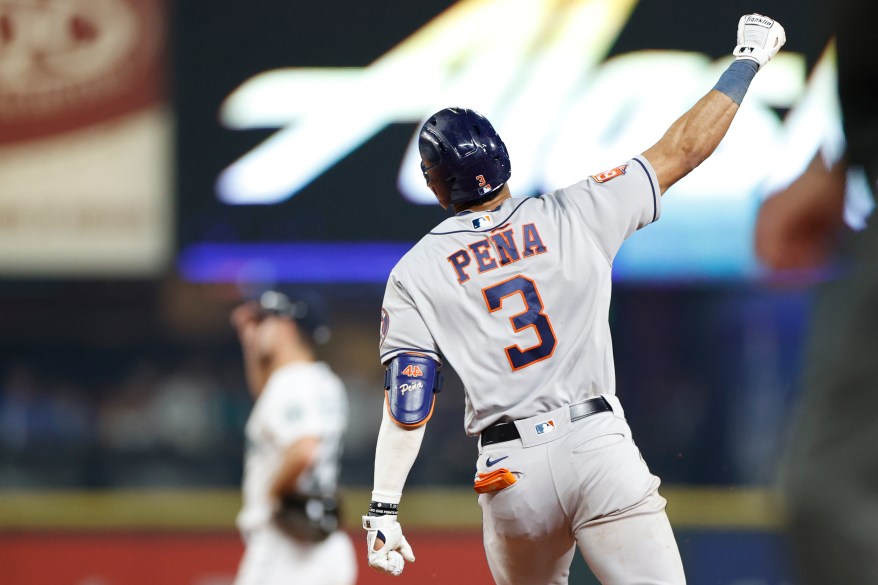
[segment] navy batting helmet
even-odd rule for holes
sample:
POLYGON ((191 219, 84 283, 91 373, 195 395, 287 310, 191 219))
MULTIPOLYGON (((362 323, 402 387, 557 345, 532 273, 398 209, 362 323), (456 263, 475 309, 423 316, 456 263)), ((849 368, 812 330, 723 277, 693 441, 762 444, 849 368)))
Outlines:
POLYGON ((295 295, 276 289, 269 289, 262 293, 258 299, 260 315, 272 315, 286 318, 295 321, 314 343, 320 345, 325 343, 329 340, 330 332, 327 322, 327 305, 319 295, 302 291, 295 295))
POLYGON ((421 169, 427 183, 443 207, 473 201, 487 196, 504 185, 511 175, 511 165, 506 147, 494 128, 486 118, 474 110, 462 108, 446 108, 432 115, 422 126, 419 136, 419 150, 422 161, 421 169))

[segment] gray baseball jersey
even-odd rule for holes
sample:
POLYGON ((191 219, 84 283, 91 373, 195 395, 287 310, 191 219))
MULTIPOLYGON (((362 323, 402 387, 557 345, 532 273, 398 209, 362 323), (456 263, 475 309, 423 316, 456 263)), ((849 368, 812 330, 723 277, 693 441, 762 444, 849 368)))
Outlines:
POLYGON ((382 309, 380 360, 385 363, 401 352, 422 352, 440 361, 446 360, 460 376, 466 391, 465 430, 475 436, 494 422, 524 418, 601 394, 615 394, 614 364, 608 317, 610 303, 612 262, 624 239, 660 217, 661 196, 655 173, 647 160, 639 155, 619 167, 539 197, 511 198, 492 211, 462 213, 445 220, 423 238, 399 261, 389 276, 382 309))

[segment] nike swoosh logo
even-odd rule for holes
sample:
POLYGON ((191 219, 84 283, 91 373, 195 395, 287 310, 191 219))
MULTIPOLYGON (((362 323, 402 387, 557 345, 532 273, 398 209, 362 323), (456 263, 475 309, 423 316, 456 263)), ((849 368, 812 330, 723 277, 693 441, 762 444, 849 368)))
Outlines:
POLYGON ((491 461, 490 457, 487 459, 486 464, 487 467, 490 467, 503 460, 507 458, 508 458, 508 456, 504 456, 491 461))

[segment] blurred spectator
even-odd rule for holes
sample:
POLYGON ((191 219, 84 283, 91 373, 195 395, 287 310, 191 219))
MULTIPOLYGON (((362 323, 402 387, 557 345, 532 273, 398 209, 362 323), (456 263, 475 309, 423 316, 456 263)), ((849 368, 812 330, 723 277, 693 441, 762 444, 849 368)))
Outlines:
POLYGON ((873 450, 878 441, 878 231, 873 213, 863 231, 848 235, 850 248, 838 249, 846 187, 850 187, 851 169, 862 169, 873 192, 878 186, 878 109, 873 92, 878 83, 878 70, 873 57, 873 24, 878 18, 878 3, 864 0, 841 0, 824 6, 833 15, 837 49, 838 87, 847 149, 843 160, 828 161, 818 154, 804 174, 787 188, 766 201, 758 215, 756 249, 761 258, 772 268, 807 268, 834 260, 836 273, 819 289, 802 376, 803 395, 791 438, 789 459, 783 473, 783 485, 789 506, 791 539, 798 568, 806 584, 878 584, 878 529, 878 461, 873 450))
POLYGON ((74 386, 66 382, 56 384, 38 380, 32 368, 24 364, 14 364, 0 387, 0 445, 8 449, 17 451, 36 446, 48 446, 61 442, 68 446, 79 446, 89 441, 91 434, 91 418, 88 405, 74 386))
POLYGON ((159 444, 181 453, 196 456, 210 453, 220 442, 222 433, 222 405, 219 399, 221 392, 218 382, 206 363, 190 361, 159 381, 153 391, 154 395, 145 418, 149 419, 156 440, 159 444))
POLYGON ((15 364, 3 381, 0 390, 0 431, 0 439, 5 447, 12 449, 20 449, 27 445, 31 432, 31 415, 35 399, 36 391, 33 373, 25 365, 15 364))
POLYGON ((52 385, 49 391, 51 398, 50 407, 54 441, 62 445, 81 447, 90 444, 93 438, 94 411, 89 398, 73 383, 65 380, 52 385))
POLYGON ((99 430, 102 443, 108 450, 129 451, 142 451, 155 446, 156 438, 152 422, 146 414, 149 411, 155 388, 158 384, 160 374, 153 364, 146 362, 140 362, 120 385, 108 393, 99 407, 99 430))

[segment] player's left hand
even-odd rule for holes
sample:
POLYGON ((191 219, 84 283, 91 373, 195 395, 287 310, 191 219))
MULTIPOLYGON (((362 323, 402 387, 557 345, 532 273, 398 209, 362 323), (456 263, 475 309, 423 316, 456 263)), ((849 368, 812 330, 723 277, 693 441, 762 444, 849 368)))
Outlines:
POLYGON ((363 516, 363 526, 367 533, 368 565, 381 572, 395 576, 399 576, 404 568, 405 561, 414 562, 415 558, 411 547, 403 536, 401 527, 395 515, 387 515, 383 516, 363 516))
POLYGON ((757 62, 760 68, 773 58, 786 42, 785 30, 778 22, 768 17, 756 13, 744 15, 740 18, 737 31, 737 45, 734 50, 734 59, 749 59, 757 62))

